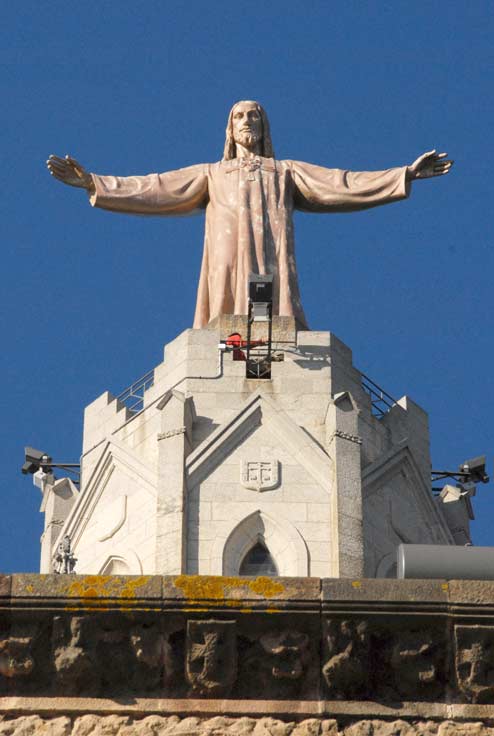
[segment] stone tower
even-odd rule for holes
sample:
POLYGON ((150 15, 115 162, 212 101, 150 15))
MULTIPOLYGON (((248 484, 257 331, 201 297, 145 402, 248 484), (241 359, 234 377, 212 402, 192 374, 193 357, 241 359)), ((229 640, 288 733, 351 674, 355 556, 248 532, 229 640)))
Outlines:
MULTIPOLYGON (((468 509, 462 498, 454 514, 431 494, 428 421, 426 413, 406 396, 376 412, 378 392, 353 364, 351 350, 330 332, 297 331, 293 318, 273 318, 273 359, 269 378, 248 378, 242 350, 233 350, 224 342, 231 333, 247 334, 247 317, 226 315, 213 321, 207 329, 187 330, 166 346, 163 362, 126 396, 134 399, 134 406, 105 392, 85 409, 81 491, 65 481, 45 488, 46 529, 42 539, 41 572, 51 572, 58 542, 68 533, 77 562, 77 572, 93 574, 232 575, 260 573, 304 577, 387 577, 395 575, 396 548, 399 543, 463 544, 469 540, 468 509)), ((266 326, 255 322, 259 338, 266 326)))

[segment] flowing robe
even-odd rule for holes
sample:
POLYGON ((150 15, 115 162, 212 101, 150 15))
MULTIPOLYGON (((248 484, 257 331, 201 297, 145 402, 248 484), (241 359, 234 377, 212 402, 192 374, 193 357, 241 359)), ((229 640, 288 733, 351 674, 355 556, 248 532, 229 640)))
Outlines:
POLYGON ((370 172, 355 172, 326 168, 298 161, 278 160, 258 156, 253 159, 236 159, 209 164, 200 164, 169 172, 144 176, 118 177, 93 175, 95 193, 90 197, 91 205, 109 210, 144 215, 182 215, 205 209, 206 215, 204 250, 198 289, 194 328, 200 328, 221 314, 247 314, 248 299, 247 282, 250 273, 273 274, 273 315, 294 316, 299 327, 308 329, 300 298, 295 259, 293 221, 293 210, 324 213, 361 210, 402 199, 407 196, 406 167, 370 172))

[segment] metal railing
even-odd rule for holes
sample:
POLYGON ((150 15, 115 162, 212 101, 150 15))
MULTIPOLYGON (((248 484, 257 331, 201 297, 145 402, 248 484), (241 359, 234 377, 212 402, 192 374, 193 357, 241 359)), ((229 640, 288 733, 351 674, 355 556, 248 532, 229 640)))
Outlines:
MULTIPOLYGON (((125 405, 129 412, 136 414, 142 411, 144 402, 144 394, 154 383, 154 371, 153 369, 127 387, 116 399, 125 405)), ((372 414, 378 418, 382 417, 398 402, 394 398, 366 375, 361 372, 362 387, 371 399, 371 406, 372 414)))
POLYGON ((142 411, 144 403, 144 394, 154 383, 154 369, 153 369, 134 382, 117 397, 117 400, 125 405, 129 412, 136 414, 142 411))
POLYGON ((381 418, 398 402, 390 395, 363 373, 361 373, 362 383, 362 387, 366 393, 371 397, 371 410, 374 417, 381 418))

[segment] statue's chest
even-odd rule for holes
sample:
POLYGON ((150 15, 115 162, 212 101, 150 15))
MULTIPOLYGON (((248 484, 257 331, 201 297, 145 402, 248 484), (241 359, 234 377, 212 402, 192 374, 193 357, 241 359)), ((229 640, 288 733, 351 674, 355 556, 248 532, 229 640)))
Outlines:
POLYGON ((211 199, 222 205, 230 207, 254 206, 269 207, 273 206, 280 207, 286 200, 285 194, 287 186, 286 172, 278 162, 259 158, 252 159, 242 159, 224 163, 222 167, 217 170, 211 189, 211 199))

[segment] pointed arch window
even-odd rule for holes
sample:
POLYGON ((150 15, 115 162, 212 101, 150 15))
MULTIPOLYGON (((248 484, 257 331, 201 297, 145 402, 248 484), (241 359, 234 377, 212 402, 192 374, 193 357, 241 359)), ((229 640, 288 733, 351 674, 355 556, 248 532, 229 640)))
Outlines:
POLYGON ((276 565, 267 547, 259 540, 246 554, 241 563, 239 571, 239 576, 257 576, 261 575, 268 576, 278 576, 278 571, 276 565))

